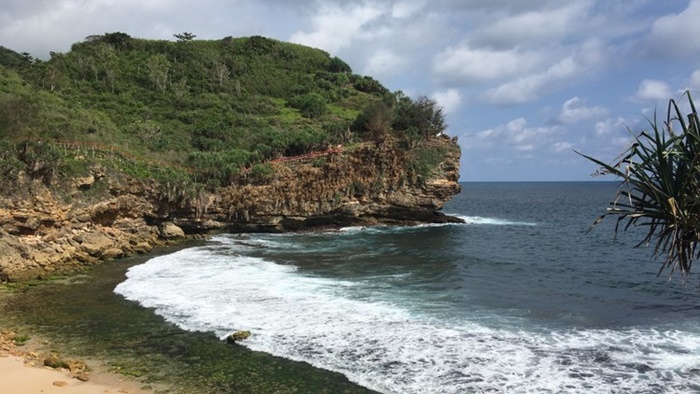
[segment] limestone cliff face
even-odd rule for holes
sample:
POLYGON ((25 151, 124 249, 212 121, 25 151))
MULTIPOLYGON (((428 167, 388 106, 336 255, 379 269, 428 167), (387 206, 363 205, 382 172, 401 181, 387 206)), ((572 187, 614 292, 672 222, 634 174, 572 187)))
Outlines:
POLYGON ((393 224, 413 224, 423 222, 455 222, 460 220, 438 212, 449 199, 461 191, 458 181, 460 151, 456 142, 446 137, 438 137, 414 149, 407 150, 392 140, 360 145, 351 150, 335 153, 306 162, 290 162, 276 165, 271 178, 261 183, 227 187, 196 215, 191 212, 184 216, 174 213, 174 221, 184 228, 207 227, 199 223, 218 223, 232 231, 273 231, 296 230, 325 226, 371 225, 380 223, 393 224), (419 174, 420 168, 430 160, 438 161, 429 173, 419 174), (430 154, 428 158, 418 156, 421 152, 430 154))
POLYGON ((17 281, 33 279, 55 273, 78 270, 103 260, 149 252, 152 248, 192 235, 213 231, 282 231, 354 225, 391 224, 412 224, 422 222, 456 222, 460 220, 438 213, 444 203, 461 190, 458 181, 460 151, 456 142, 446 137, 438 137, 409 149, 392 140, 364 144, 308 160, 295 160, 273 164, 273 171, 266 178, 224 188, 216 194, 204 193, 192 199, 172 198, 163 186, 109 175, 100 167, 89 177, 75 180, 68 194, 60 194, 40 184, 31 184, 31 196, 0 198, 0 281, 17 281))

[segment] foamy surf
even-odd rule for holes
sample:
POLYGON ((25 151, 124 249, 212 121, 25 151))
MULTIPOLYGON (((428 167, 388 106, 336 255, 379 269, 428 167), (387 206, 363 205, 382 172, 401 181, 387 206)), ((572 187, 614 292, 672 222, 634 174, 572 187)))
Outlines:
POLYGON ((515 221, 506 219, 475 216, 455 215, 451 215, 464 220, 465 224, 476 225, 484 225, 507 226, 537 226, 538 224, 533 222, 515 221))
MULTIPOLYGON (((244 329, 254 332, 251 339, 240 343, 251 348, 342 373, 355 382, 383 393, 454 393, 490 391, 528 393, 555 392, 586 393, 630 392, 687 392, 700 390, 700 374, 696 369, 700 362, 700 336, 689 332, 649 329, 601 330, 549 329, 471 321, 469 316, 455 316, 449 320, 423 315, 401 299, 364 297, 363 283, 305 275, 292 266, 276 264, 265 259, 222 253, 219 246, 189 249, 156 258, 129 270, 126 281, 117 286, 116 292, 149 308, 185 330, 211 332, 223 338, 233 330, 244 329)), ((234 251, 241 246, 230 245, 234 251)))

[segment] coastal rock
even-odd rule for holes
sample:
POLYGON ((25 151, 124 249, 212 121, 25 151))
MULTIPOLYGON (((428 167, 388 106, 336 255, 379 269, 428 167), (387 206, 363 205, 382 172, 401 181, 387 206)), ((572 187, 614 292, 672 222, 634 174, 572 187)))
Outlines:
POLYGON ((346 152, 328 154, 318 166, 319 160, 270 162, 272 176, 262 181, 249 182, 243 179, 214 193, 203 191, 194 196, 180 197, 170 189, 164 190, 157 182, 137 180, 103 169, 89 176, 66 183, 73 191, 52 190, 39 181, 31 181, 31 196, 0 196, 0 281, 23 281, 82 269, 100 261, 151 252, 154 247, 190 237, 199 237, 211 231, 246 232, 281 232, 357 225, 439 223, 461 221, 438 212, 447 200, 459 192, 459 146, 449 138, 437 137, 424 142, 419 149, 430 150, 443 159, 432 172, 418 172, 413 162, 419 159, 418 151, 407 150, 400 141, 390 139, 361 143, 346 152), (93 187, 98 182, 104 182, 105 190, 93 187), (91 193, 81 193, 80 188, 91 188, 91 193))
POLYGON ((160 232, 160 235, 163 239, 170 240, 180 239, 185 237, 184 231, 178 226, 171 222, 166 222, 161 224, 159 228, 160 232))
POLYGON ((95 182, 96 180, 95 176, 91 175, 90 175, 86 177, 79 177, 74 179, 74 187, 80 190, 86 190, 90 188, 95 182))
POLYGON ((124 254, 125 254, 123 250, 118 248, 110 248, 101 253, 101 258, 105 260, 111 260, 119 258, 124 256, 124 254))
POLYGON ((60 358, 55 354, 51 354, 44 359, 43 364, 43 365, 54 369, 66 368, 69 366, 68 365, 65 361, 60 358))
POLYGON ((244 330, 240 330, 234 332, 227 337, 227 342, 232 344, 236 342, 237 341, 248 339, 251 335, 250 331, 244 330))
POLYGON ((114 241, 108 237, 104 234, 100 232, 94 231, 96 232, 90 232, 80 236, 76 238, 80 243, 80 248, 89 255, 93 257, 100 256, 103 252, 114 245, 114 241))

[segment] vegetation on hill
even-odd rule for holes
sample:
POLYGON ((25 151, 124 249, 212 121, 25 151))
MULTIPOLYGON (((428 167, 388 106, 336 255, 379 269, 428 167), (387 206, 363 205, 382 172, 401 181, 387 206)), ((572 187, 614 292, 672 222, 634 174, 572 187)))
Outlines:
POLYGON ((609 164, 588 156, 583 156, 600 165, 602 174, 612 174, 622 179, 616 198, 607 209, 607 213, 601 216, 596 223, 608 216, 617 216, 616 233, 622 224, 624 230, 634 226, 645 226, 646 234, 637 246, 654 244, 654 255, 664 257, 659 274, 665 269, 678 270, 684 276, 690 273, 693 260, 700 257, 697 245, 700 240, 700 119, 690 93, 686 93, 691 113, 685 116, 675 101, 670 99, 666 119, 660 124, 656 118, 649 120, 650 129, 635 136, 633 144, 613 163, 609 164))
MULTIPOLYGON (((249 175, 269 171, 262 163, 279 157, 299 155, 341 144, 350 145, 367 141, 394 138, 404 142, 406 149, 415 149, 417 142, 439 135, 445 128, 442 112, 435 102, 428 98, 411 99, 400 92, 392 93, 371 77, 354 74, 347 63, 320 50, 257 36, 216 40, 196 40, 193 33, 176 34, 177 41, 136 39, 124 33, 117 32, 87 37, 83 42, 74 44, 69 53, 51 53, 50 60, 44 61, 0 47, 0 182, 10 184, 23 174, 50 183, 57 177, 82 175, 93 161, 110 159, 110 165, 133 176, 203 184, 207 188, 244 182, 249 175), (74 149, 83 149, 86 154, 76 155, 74 149)), ((435 156, 422 152, 411 155, 416 158, 428 157, 429 164, 436 162, 435 156)), ((423 168, 427 163, 412 163, 423 168)))

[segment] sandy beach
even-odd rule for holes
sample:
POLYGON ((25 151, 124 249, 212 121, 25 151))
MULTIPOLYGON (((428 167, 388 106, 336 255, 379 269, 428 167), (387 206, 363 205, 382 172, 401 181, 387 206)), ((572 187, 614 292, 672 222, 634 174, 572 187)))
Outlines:
POLYGON ((27 365, 23 357, 5 355, 0 357, 0 391, 5 394, 30 394, 39 393, 50 394, 54 393, 75 394, 118 393, 149 393, 135 386, 134 382, 119 381, 116 376, 109 379, 99 378, 91 378, 87 383, 71 377, 69 372, 65 371, 27 365), (112 382, 105 381, 103 380, 112 380, 112 382))
POLYGON ((49 394, 53 393, 78 394, 112 393, 131 394, 144 394, 152 392, 141 388, 142 384, 128 379, 120 375, 106 372, 93 368, 82 376, 88 381, 82 381, 67 369, 60 368, 56 369, 44 366, 44 359, 49 354, 42 354, 36 346, 24 347, 14 345, 11 340, 14 336, 14 332, 4 331, 0 335, 0 391, 4 394, 29 394, 40 393, 49 394))

